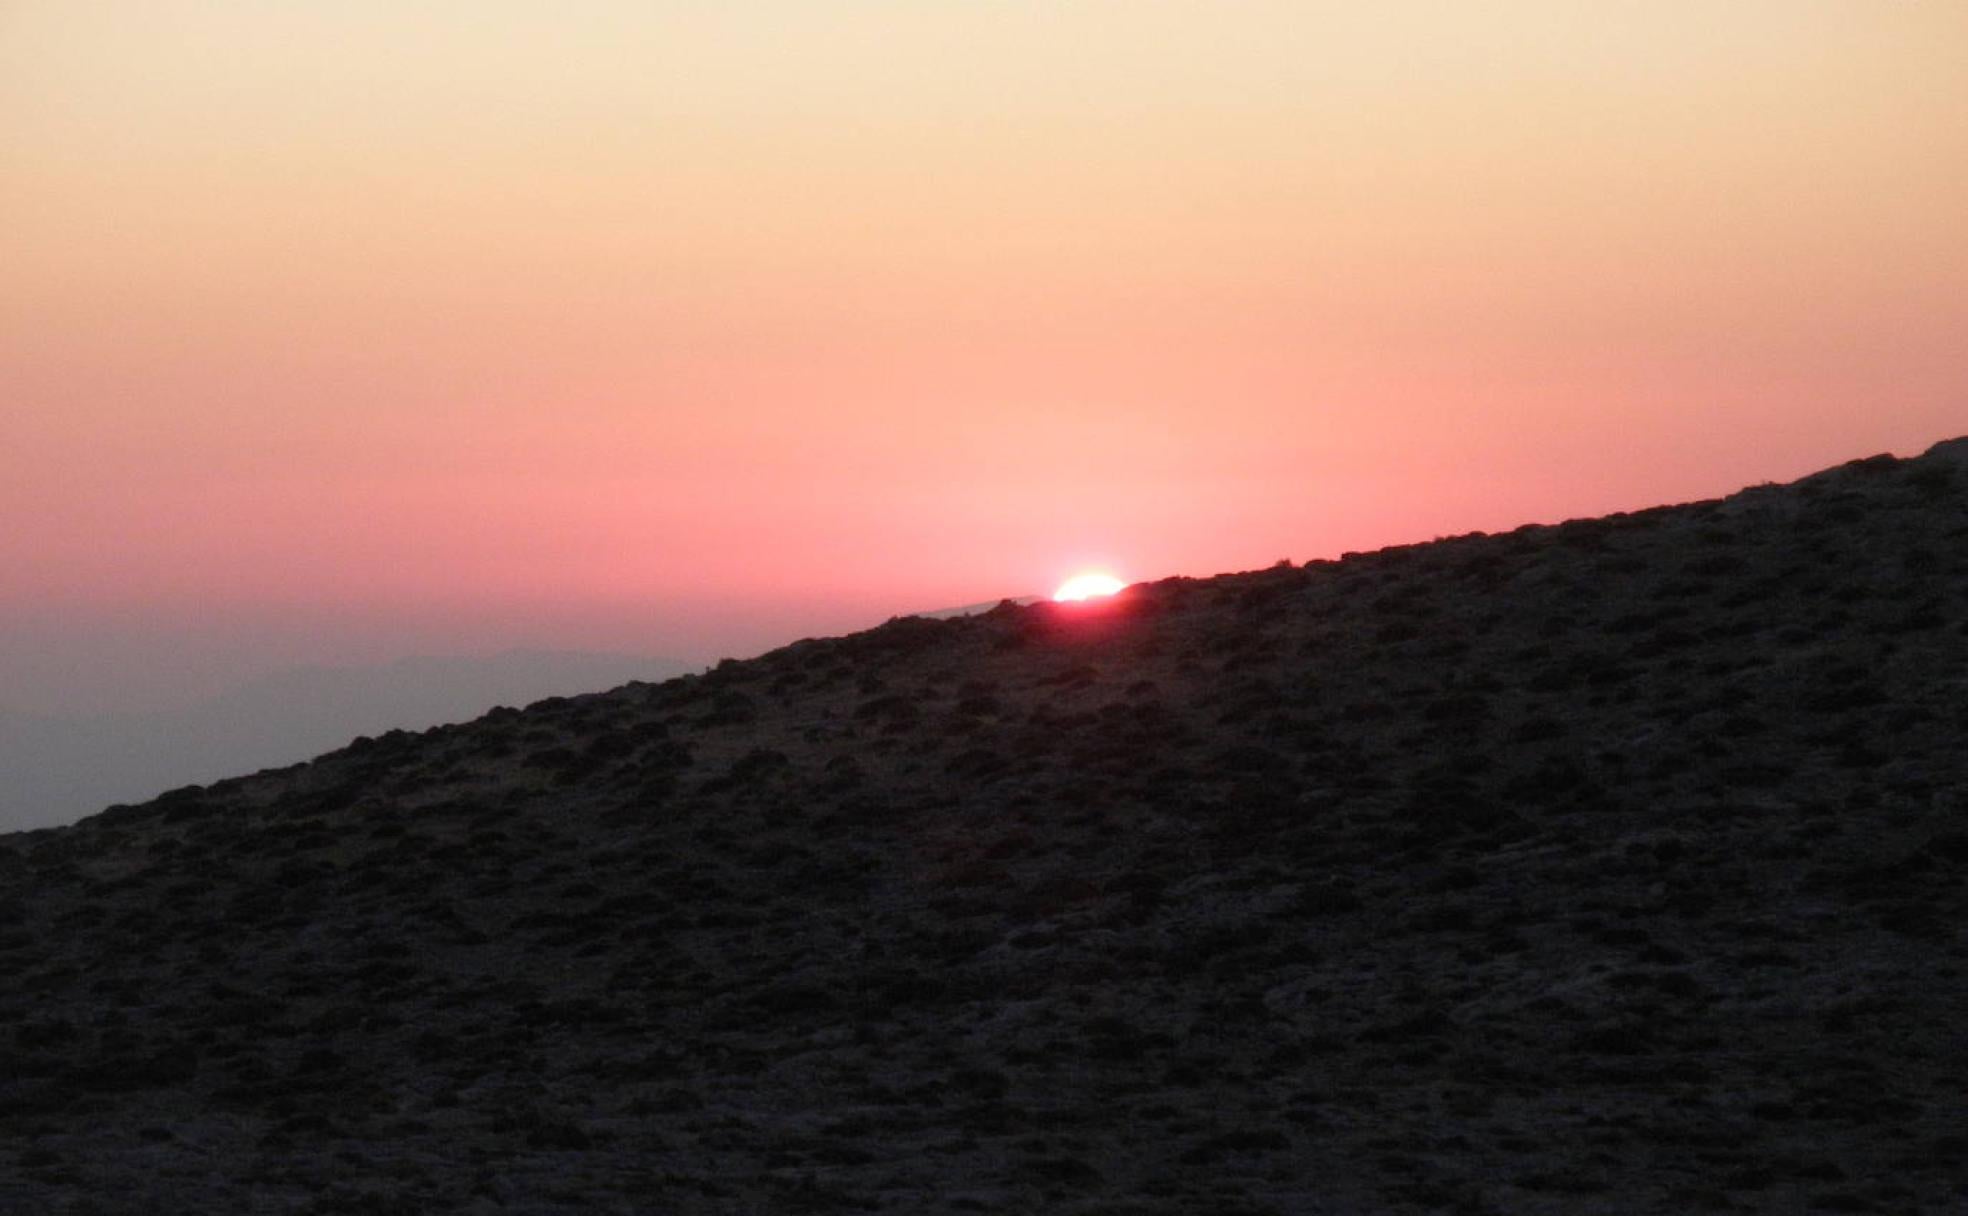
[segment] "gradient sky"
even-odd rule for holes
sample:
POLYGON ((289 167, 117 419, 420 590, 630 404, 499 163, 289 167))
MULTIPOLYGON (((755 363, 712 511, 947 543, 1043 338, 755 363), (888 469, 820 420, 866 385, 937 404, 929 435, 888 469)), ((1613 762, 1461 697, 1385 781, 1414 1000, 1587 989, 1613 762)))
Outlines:
POLYGON ((1697 497, 1968 431, 1968 6, 1944 2, 1244 3, 441 0, 0 0, 0 690, 0 705, 116 706, 288 661, 377 661, 393 654, 541 644, 713 658, 914 611, 1043 590, 1086 563, 1138 578, 1217 571, 1697 497))

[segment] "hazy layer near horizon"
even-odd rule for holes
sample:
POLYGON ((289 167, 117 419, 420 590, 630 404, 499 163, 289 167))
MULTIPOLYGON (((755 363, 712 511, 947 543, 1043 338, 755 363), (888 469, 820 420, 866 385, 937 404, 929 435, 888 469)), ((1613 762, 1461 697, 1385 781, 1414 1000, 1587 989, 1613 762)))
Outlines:
POLYGON ((584 652, 512 651, 486 656, 418 656, 380 665, 298 667, 268 674, 194 702, 140 712, 47 714, 0 709, 0 831, 45 827, 73 821, 115 802, 139 801, 180 785, 203 782, 301 761, 345 744, 356 736, 394 729, 419 729, 474 717, 499 704, 521 705, 550 696, 594 692, 634 680, 660 680, 691 670, 696 664, 665 658, 584 652))

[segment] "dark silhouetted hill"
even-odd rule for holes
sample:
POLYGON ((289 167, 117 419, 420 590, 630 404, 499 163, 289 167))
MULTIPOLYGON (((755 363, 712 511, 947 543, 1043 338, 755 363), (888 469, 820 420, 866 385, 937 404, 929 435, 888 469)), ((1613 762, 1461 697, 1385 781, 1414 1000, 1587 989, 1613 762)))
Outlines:
POLYGON ((419 734, 388 733, 303 765, 114 809, 70 828, 0 838, 0 1209, 9 1211, 1186 1213, 1953 1212, 1968 1209, 1968 942, 1968 440, 1905 461, 1882 456, 1725 499, 1206 579, 1166 579, 1084 607, 1039 604, 801 643, 699 676, 546 702, 419 734))

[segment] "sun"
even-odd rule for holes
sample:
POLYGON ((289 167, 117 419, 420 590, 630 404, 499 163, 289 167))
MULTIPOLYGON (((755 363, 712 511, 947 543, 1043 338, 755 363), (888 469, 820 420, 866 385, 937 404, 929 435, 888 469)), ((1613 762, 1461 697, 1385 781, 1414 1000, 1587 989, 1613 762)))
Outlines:
POLYGON ((1123 589, 1127 584, 1112 575, 1102 572, 1083 572, 1073 576, 1060 585, 1053 595, 1053 599, 1058 602, 1083 601, 1088 599, 1109 596, 1123 589))

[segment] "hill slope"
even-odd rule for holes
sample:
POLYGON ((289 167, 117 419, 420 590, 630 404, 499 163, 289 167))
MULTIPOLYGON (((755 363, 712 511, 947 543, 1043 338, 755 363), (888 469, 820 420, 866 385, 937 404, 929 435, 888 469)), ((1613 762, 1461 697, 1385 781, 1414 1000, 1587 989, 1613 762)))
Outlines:
POLYGON ((0 1210, 1381 1212, 1956 1211, 1968 1198, 1958 1100, 1968 1087, 1963 870, 1968 854, 1968 440, 1907 462, 1880 457, 1729 499, 1207 579, 1155 582, 1087 610, 1043 604, 803 643, 699 676, 534 705, 105 813, 74 827, 0 840, 0 1210))

